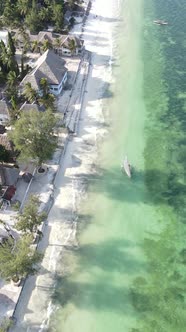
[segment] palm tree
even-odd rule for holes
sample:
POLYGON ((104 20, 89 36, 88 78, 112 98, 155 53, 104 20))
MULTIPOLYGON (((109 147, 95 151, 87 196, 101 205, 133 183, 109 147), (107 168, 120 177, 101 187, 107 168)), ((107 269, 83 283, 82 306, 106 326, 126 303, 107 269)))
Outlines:
POLYGON ((13 70, 12 69, 14 66, 14 57, 9 54, 7 54, 7 63, 6 63, 9 70, 13 70))
POLYGON ((42 46, 42 50, 45 52, 47 50, 52 48, 52 46, 49 40, 47 39, 45 40, 44 41, 42 46))
POLYGON ((49 110, 53 112, 56 110, 55 103, 55 98, 53 94, 48 93, 45 98, 41 98, 38 100, 39 104, 44 106, 45 108, 45 109, 49 110))
POLYGON ((0 44, 0 58, 2 62, 2 63, 6 68, 7 66, 8 57, 7 50, 3 41, 1 41, 0 44))
POLYGON ((27 13, 29 9, 29 0, 18 0, 17 3, 17 8, 20 13, 20 14, 25 16, 27 13))
POLYGON ((59 37, 57 37, 54 42, 53 45, 53 46, 57 53, 58 53, 58 50, 61 46, 61 41, 59 37))
POLYGON ((32 44, 32 51, 38 53, 40 53, 40 45, 38 41, 36 40, 34 40, 32 44))
POLYGON ((74 39, 70 39, 69 37, 68 43, 68 47, 71 52, 72 55, 74 55, 76 48, 76 43, 74 39))
POLYGON ((24 87, 24 91, 23 93, 25 97, 28 101, 32 103, 33 102, 37 99, 37 94, 36 90, 32 88, 32 86, 30 82, 27 82, 24 87))
POLYGON ((11 105, 10 114, 11 120, 14 122, 15 121, 19 118, 20 114, 20 108, 18 102, 18 98, 14 95, 12 95, 10 99, 11 105))
POLYGON ((41 78, 40 83, 40 87, 42 94, 42 95, 39 99, 38 97, 38 102, 41 106, 42 105, 48 110, 50 109, 52 112, 55 111, 55 107, 54 103, 55 101, 55 97, 51 94, 50 93, 50 88, 48 82, 46 78, 41 78))
POLYGON ((40 87, 42 91, 42 97, 45 98, 49 93, 49 86, 48 82, 46 78, 41 78, 40 83, 40 87))
POLYGON ((25 55, 26 53, 30 48, 30 40, 29 35, 26 31, 24 26, 19 29, 20 37, 21 40, 23 44, 23 51, 25 55))
POLYGON ((15 71, 10 71, 7 76, 7 86, 11 88, 15 86, 17 82, 17 76, 15 71))

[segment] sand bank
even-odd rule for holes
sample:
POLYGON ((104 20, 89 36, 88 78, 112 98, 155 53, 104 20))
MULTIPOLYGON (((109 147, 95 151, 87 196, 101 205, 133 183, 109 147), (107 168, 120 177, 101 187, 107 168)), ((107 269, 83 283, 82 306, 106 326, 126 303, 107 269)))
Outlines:
MULTIPOLYGON (((76 238, 76 234, 77 222, 76 213, 80 200, 85 197, 85 193, 88 174, 92 173, 97 153, 97 147, 98 137, 105 135, 104 120, 102 109, 103 94, 110 81, 111 77, 112 39, 112 32, 116 22, 115 18, 119 9, 119 1, 108 0, 105 7, 105 0, 96 0, 92 2, 90 13, 84 25, 82 37, 85 41, 85 47, 88 52, 88 56, 83 65, 87 67, 85 71, 86 76, 80 71, 77 79, 76 84, 81 86, 80 92, 75 104, 74 108, 80 111, 79 116, 76 120, 76 135, 71 137, 67 142, 65 154, 61 157, 59 168, 55 179, 54 202, 49 214, 44 236, 39 245, 40 249, 44 251, 44 257, 39 275, 28 278, 23 291, 15 313, 17 324, 12 331, 43 331, 47 328, 49 321, 51 312, 55 309, 52 305, 51 298, 55 285, 55 279, 58 272, 64 267, 58 266, 58 262, 63 257, 63 253, 66 248, 76 248, 78 245, 76 238)), ((80 23, 74 33, 81 35, 80 23)))

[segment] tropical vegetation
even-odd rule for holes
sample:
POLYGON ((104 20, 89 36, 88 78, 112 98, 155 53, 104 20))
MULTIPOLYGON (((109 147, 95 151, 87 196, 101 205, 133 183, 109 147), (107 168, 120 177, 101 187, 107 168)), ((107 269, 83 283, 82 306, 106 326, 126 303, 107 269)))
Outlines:
MULTIPOLYGON (((11 72, 14 79, 18 77, 19 73, 19 69, 15 56, 15 47, 14 42, 10 33, 8 33, 8 40, 7 45, 6 47, 4 43, 1 39, 0 44, 0 70, 1 84, 6 82, 6 79, 10 84, 10 82, 13 83, 9 74, 11 72)), ((9 85, 12 86, 12 84, 9 85)))
POLYGON ((76 10, 80 4, 84 1, 80 0, 70 0, 66 1, 62 0, 52 0, 54 1, 44 0, 1 0, 0 7, 0 14, 1 18, 0 25, 3 27, 14 28, 18 28, 24 25, 27 28, 34 33, 40 32, 38 31, 45 29, 49 26, 53 25, 56 32, 60 32, 64 27, 64 15, 67 10, 76 10))
POLYGON ((37 265, 41 260, 43 255, 37 251, 31 246, 33 240, 31 235, 27 235, 22 237, 16 241, 10 237, 2 244, 0 246, 0 276, 4 279, 9 280, 11 279, 15 281, 19 280, 21 277, 25 277, 28 274, 34 274, 37 270, 37 265))
POLYGON ((4 318, 0 324, 0 332, 7 332, 9 328, 13 326, 13 322, 12 320, 8 318, 4 318))
POLYGON ((38 232, 38 228, 46 218, 47 216, 45 212, 43 212, 39 213, 38 210, 39 204, 39 200, 37 196, 31 195, 28 202, 24 208, 23 212, 22 213, 18 215, 16 226, 16 229, 23 232, 25 234, 33 234, 38 232))
POLYGON ((2 145, 0 143, 0 163, 7 162, 8 162, 10 158, 10 154, 8 150, 2 145))
POLYGON ((56 119, 53 113, 48 110, 44 112, 38 112, 30 110, 29 112, 23 112, 20 117, 16 122, 13 130, 10 135, 15 145, 15 147, 20 153, 20 158, 23 160, 34 160, 39 167, 41 167, 43 162, 50 159, 56 147, 57 141, 57 137, 54 132, 55 131, 56 119))

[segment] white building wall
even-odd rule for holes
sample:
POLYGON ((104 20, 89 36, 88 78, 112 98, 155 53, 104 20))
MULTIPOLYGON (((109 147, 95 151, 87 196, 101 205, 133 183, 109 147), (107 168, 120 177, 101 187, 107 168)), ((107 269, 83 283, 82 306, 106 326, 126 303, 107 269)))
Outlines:
POLYGON ((58 95, 62 92, 63 87, 65 84, 67 80, 67 73, 66 71, 62 79, 60 84, 58 85, 50 85, 50 92, 55 95, 57 96, 58 95))

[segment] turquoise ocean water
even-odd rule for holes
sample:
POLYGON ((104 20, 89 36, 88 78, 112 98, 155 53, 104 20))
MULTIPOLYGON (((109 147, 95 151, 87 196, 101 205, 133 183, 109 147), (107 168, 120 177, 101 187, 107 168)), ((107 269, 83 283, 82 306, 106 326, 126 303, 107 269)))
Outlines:
POLYGON ((161 332, 186 331, 184 287, 186 255, 185 242, 185 229, 186 173, 185 169, 186 155, 186 80, 185 76, 186 68, 186 4, 184 0, 134 0, 123 1, 117 39, 119 49, 114 68, 115 83, 112 87, 112 98, 106 102, 105 107, 109 108, 109 132, 99 152, 98 175, 90 179, 87 199, 79 213, 79 229, 78 234, 80 249, 67 255, 66 259, 73 267, 70 274, 59 278, 54 300, 59 309, 56 314, 51 327, 51 331, 76 332, 126 332, 130 331, 161 332), (133 175, 131 181, 119 171, 123 154, 127 154, 133 168, 133 175), (152 22, 156 19, 168 20, 169 26, 159 26, 152 22), (129 35, 125 35, 126 30, 129 35))

